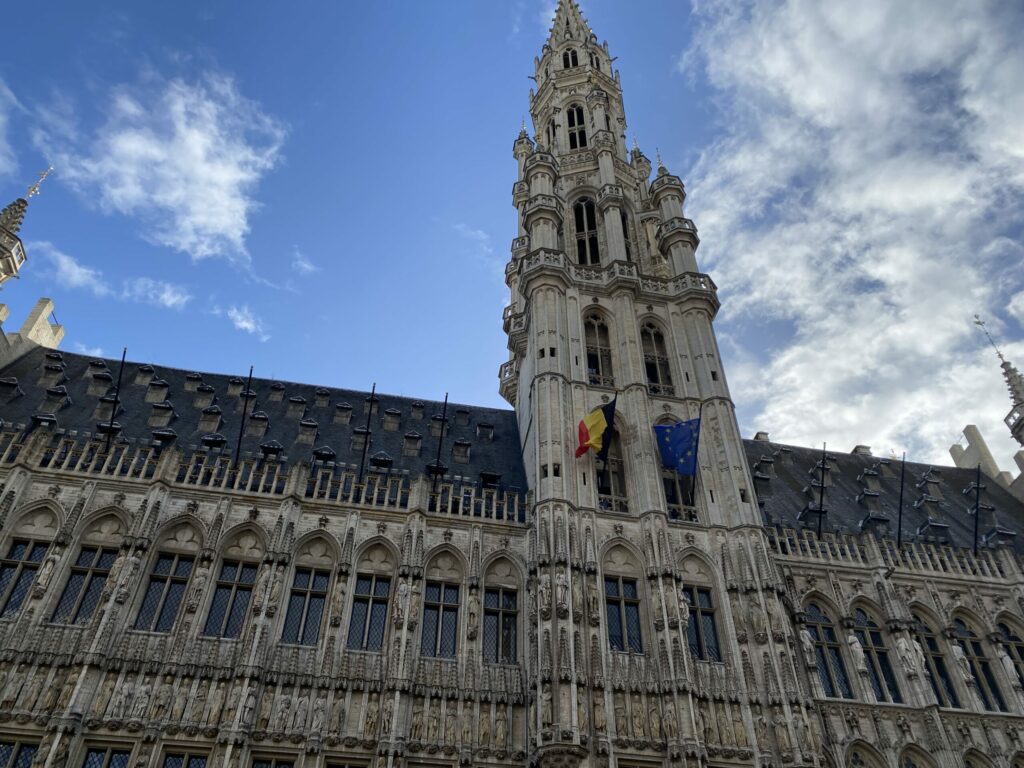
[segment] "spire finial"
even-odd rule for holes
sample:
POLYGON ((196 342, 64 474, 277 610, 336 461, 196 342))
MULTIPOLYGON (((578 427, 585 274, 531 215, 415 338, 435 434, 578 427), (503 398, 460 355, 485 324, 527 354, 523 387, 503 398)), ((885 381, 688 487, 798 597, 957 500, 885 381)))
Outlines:
POLYGON ((980 327, 1001 361, 1005 362, 1005 358, 996 344, 987 327, 986 323, 982 320, 978 314, 974 314, 974 324, 980 327))
POLYGON ((663 162, 662 157, 660 153, 660 148, 656 148, 656 158, 658 167, 663 167, 663 162))
POLYGON ((27 189, 26 199, 30 199, 34 196, 38 195, 40 191, 40 187, 42 183, 53 171, 53 166, 49 166, 47 169, 40 173, 38 179, 27 189))
POLYGON ((639 151, 639 148, 637 139, 635 135, 634 135, 632 143, 632 147, 634 151, 639 151))

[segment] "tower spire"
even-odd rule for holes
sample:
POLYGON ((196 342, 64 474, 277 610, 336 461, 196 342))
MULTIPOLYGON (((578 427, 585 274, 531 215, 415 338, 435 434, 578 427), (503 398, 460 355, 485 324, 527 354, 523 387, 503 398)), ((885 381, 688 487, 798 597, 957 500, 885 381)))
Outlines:
POLYGON ((1004 421, 1010 429, 1012 435, 1020 444, 1024 445, 1024 393, 1024 376, 1019 371, 1002 353, 988 330, 986 323, 976 314, 974 318, 974 323, 979 326, 992 346, 1001 362, 1001 368, 1009 391, 1012 404, 1011 411, 1004 421))
POLYGON ((548 39, 548 45, 554 46, 561 40, 569 38, 581 41, 586 39, 592 32, 578 5, 576 0, 559 0, 548 39))
POLYGON ((19 197, 0 211, 0 284, 18 275, 19 271, 25 260, 25 252, 19 234, 28 206, 28 200, 39 193, 41 184, 53 170, 52 166, 41 173, 36 181, 28 188, 25 197, 19 197))

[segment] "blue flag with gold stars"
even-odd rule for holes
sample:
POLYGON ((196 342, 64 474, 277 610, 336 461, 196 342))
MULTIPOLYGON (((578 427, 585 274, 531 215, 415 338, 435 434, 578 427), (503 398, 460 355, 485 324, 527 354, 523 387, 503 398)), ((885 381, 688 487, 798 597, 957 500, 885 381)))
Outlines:
POLYGON ((686 421, 680 421, 671 425, 658 425, 654 426, 657 444, 661 455, 663 466, 668 469, 675 469, 679 475, 690 476, 695 476, 697 469, 697 448, 700 426, 700 418, 686 421))

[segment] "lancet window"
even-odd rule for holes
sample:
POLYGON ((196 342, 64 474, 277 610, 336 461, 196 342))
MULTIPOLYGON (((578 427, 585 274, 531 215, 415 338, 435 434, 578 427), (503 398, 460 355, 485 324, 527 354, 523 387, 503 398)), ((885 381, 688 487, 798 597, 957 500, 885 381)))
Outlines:
POLYGON ((1024 685, 1024 640, 1013 630, 1005 623, 1000 623, 997 627, 998 636, 1001 644, 1013 662, 1018 680, 1024 685))
MULTIPOLYGON (((0 617, 10 616, 18 612, 46 555, 49 546, 47 543, 23 539, 14 539, 6 556, 0 563, 0 617)), ((0 768, 4 765, 0 760, 0 768)))
POLYGON ((563 52, 563 68, 567 69, 570 68, 574 68, 579 66, 578 53, 574 48, 563 52))
POLYGON ((641 340, 649 391, 652 395, 675 396, 675 389, 672 382, 668 356, 664 336, 660 329, 652 323, 648 322, 641 325, 641 340))
POLYGON ((282 637, 283 642, 304 645, 316 645, 325 608, 330 580, 330 572, 326 570, 300 567, 295 570, 282 637))
POLYGON ((224 560, 216 583, 216 587, 204 631, 205 636, 228 638, 239 638, 244 622, 256 579, 258 564, 231 560, 224 560))
POLYGON ((385 631, 391 580, 387 577, 370 574, 357 574, 348 639, 348 648, 356 650, 379 651, 383 645, 385 631))
POLYGON ((84 759, 82 763, 82 768, 128 768, 130 757, 130 751, 116 748, 92 748, 87 751, 84 759))
POLYGON ((928 672, 927 676, 938 704, 943 707, 960 708, 959 698, 950 676, 944 655, 940 646, 938 637, 921 618, 915 616, 914 632, 915 638, 924 652, 928 672))
POLYGON ((584 321, 587 373, 588 383, 593 386, 614 387, 614 377, 612 369, 610 339, 608 326, 601 315, 594 313, 585 317, 584 321))
POLYGON ((421 652, 424 656, 454 658, 456 653, 458 626, 459 594, 459 585, 451 583, 428 581, 424 595, 424 617, 421 641, 421 652))
POLYGON ((581 105, 573 105, 567 108, 567 122, 569 142, 569 149, 574 150, 587 148, 587 139, 584 110, 581 105))
POLYGON ((869 681, 878 701, 890 701, 894 703, 902 703, 902 698, 891 663, 888 650, 883 640, 881 627, 862 609, 856 609, 854 616, 854 626, 853 631, 864 652, 869 681))
POLYGON ((573 205, 577 255, 578 263, 582 265, 596 265, 600 263, 600 257, 595 203, 589 198, 582 198, 573 205))
POLYGON ((621 450, 621 441, 617 433, 613 433, 605 459, 598 461, 597 482, 598 488, 599 504, 602 510, 624 513, 628 511, 628 501, 623 460, 621 450))
POLYGON ((687 630, 689 647, 695 658, 714 662, 722 661, 715 620, 715 609, 710 588, 684 585, 683 592, 689 605, 689 612, 687 630))
POLYGON ((486 588, 484 595, 483 651, 485 661, 507 664, 515 664, 516 658, 518 607, 516 589, 499 588, 486 588))
POLYGON ((806 612, 806 627, 814 642, 818 673, 825 695, 831 697, 853 698, 853 694, 847 673, 834 623, 822 610, 818 604, 813 602, 808 604, 806 612))
POLYGON ((117 549, 88 546, 83 546, 71 570, 70 576, 55 610, 52 620, 56 623, 79 624, 87 624, 91 619, 98 604, 111 569, 117 557, 117 549))
POLYGON ((138 630, 158 632, 171 632, 193 568, 195 558, 171 553, 160 553, 154 563, 144 598, 135 622, 134 628, 138 630))
POLYGON ((971 673, 977 685, 978 692, 985 709, 992 711, 996 710, 1007 711, 1007 706, 995 679, 990 662, 986 655, 980 637, 961 619, 957 619, 952 623, 956 635, 955 640, 964 653, 971 673))
POLYGON ((611 648, 616 651, 642 652, 642 639, 640 613, 640 603, 637 580, 628 578, 605 576, 605 597, 609 640, 611 648))

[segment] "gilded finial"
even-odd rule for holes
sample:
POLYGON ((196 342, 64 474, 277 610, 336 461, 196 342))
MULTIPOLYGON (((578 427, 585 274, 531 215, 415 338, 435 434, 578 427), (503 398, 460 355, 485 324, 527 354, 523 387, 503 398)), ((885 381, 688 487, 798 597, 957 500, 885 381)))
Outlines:
POLYGON ((987 327, 985 322, 981 319, 979 315, 975 313, 974 318, 974 323, 980 327, 997 354, 1000 360, 1005 362, 1005 358, 996 344, 987 327))
POLYGON ((53 166, 49 166, 47 169, 40 173, 37 181, 30 186, 27 191, 26 199, 30 199, 34 196, 38 195, 40 191, 40 187, 42 183, 53 171, 53 166))

